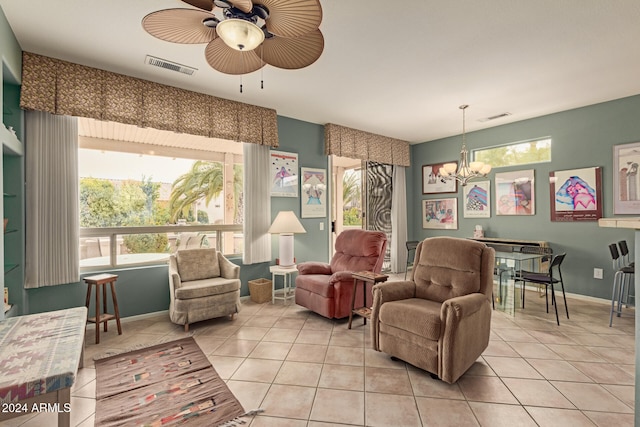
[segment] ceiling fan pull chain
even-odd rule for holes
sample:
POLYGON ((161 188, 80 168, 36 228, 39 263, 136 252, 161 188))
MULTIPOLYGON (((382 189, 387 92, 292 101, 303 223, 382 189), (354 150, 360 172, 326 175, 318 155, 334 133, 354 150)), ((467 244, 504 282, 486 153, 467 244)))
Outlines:
MULTIPOLYGON (((240 54, 243 67, 244 70, 245 60, 244 53, 241 47, 240 52, 240 54)), ((243 93, 242 74, 240 74, 240 93, 243 93)))
MULTIPOLYGON (((263 65, 260 70, 261 76, 261 89, 264 89, 264 81, 263 79, 264 65, 263 65)), ((262 63, 263 61, 263 55, 264 45, 263 43, 260 47, 260 57, 262 63)))

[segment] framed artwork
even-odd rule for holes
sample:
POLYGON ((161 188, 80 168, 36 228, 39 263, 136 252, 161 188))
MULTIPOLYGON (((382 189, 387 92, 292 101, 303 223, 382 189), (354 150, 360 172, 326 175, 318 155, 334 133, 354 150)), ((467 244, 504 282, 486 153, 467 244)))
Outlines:
MULTIPOLYGON (((439 164, 424 165, 422 168, 422 194, 447 193, 453 193, 457 192, 457 180, 453 179, 444 179, 439 172, 441 167, 443 167, 444 163, 437 163, 439 164)), ((457 166, 457 162, 446 162, 449 163, 456 163, 457 166)))
POLYGON ((535 209, 534 170, 522 170, 495 174, 496 215, 535 215, 535 209))
POLYGON ((640 142, 613 146, 614 176, 613 175, 614 190, 614 214, 640 214, 640 184, 638 172, 638 166, 640 163, 640 142))
POLYGON ((587 168, 550 172, 550 195, 551 221, 565 222, 584 221, 596 221, 602 217, 602 167, 591 167, 587 168))
POLYGON ((326 217, 326 200, 327 174, 325 169, 319 169, 307 168, 301 167, 301 218, 322 218, 326 217))
POLYGON ((447 198, 445 199, 433 199, 423 200, 422 207, 422 219, 424 229, 458 229, 457 210, 457 198, 447 198))
POLYGON ((271 197, 298 197, 298 154, 294 153, 275 151, 270 151, 270 175, 272 180, 271 193, 271 197))
POLYGON ((463 214, 465 218, 490 218, 490 181, 478 181, 476 182, 472 182, 463 187, 463 201, 464 205, 463 214))

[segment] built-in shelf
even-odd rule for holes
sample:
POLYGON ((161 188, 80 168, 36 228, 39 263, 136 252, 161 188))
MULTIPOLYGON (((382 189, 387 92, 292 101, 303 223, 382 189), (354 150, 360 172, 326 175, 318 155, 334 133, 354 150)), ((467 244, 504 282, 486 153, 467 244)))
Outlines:
POLYGON ((8 198, 12 198, 17 196, 14 194, 7 193, 3 193, 3 196, 8 198))
POLYGON ((5 230, 4 234, 14 233, 18 231, 17 229, 7 229, 9 230, 5 230))
POLYGON ((0 128, 0 143, 2 144, 3 152, 10 154, 22 156, 24 154, 23 143, 18 139, 17 135, 11 132, 3 125, 0 128))
POLYGON ((4 273, 5 275, 14 270, 20 265, 18 264, 4 264, 4 273))

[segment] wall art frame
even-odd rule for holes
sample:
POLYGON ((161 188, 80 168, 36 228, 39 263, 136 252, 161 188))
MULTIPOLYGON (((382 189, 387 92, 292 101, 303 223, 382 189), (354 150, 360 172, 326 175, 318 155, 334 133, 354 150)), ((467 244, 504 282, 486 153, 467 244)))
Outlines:
POLYGON ((535 171, 532 169, 528 170, 524 170, 500 173, 495 173, 495 189, 496 207, 495 209, 496 215, 535 215, 535 171))
MULTIPOLYGON (((422 165, 422 193, 425 194, 450 193, 457 193, 458 190, 457 185, 457 180, 453 179, 444 179, 439 172, 440 168, 443 167, 444 163, 434 163, 436 164, 422 165)), ((453 163, 458 164, 457 161, 447 162, 448 163, 453 163)))
POLYGON ((271 197, 298 197, 298 154, 294 153, 270 150, 270 159, 271 197))
POLYGON ((464 218, 487 218, 491 217, 490 188, 490 181, 474 181, 469 183, 465 186, 463 186, 463 214, 464 218))
POLYGON ((442 199, 427 199, 422 201, 422 217, 423 229, 458 229, 457 205, 458 199, 456 198, 444 198, 442 199))
POLYGON ((301 167, 300 170, 301 192, 301 218, 322 218, 326 217, 326 207, 327 173, 326 169, 320 169, 301 167))
POLYGON ((562 222, 596 221, 603 217, 602 176, 602 167, 592 167, 568 170, 549 172, 550 194, 550 208, 551 221, 562 222))
POLYGON ((616 145, 613 148, 613 184, 614 214, 640 214, 640 175, 638 175, 638 167, 640 164, 640 142, 616 145))

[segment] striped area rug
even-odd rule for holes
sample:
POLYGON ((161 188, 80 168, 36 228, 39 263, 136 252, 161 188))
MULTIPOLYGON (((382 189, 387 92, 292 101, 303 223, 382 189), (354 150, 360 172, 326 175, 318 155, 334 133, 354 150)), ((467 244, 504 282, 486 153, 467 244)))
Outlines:
POLYGON ((244 411, 241 405, 222 380, 192 337, 164 343, 97 360, 95 364, 97 382, 95 427, 125 426, 217 426, 222 425, 242 415, 244 411))

